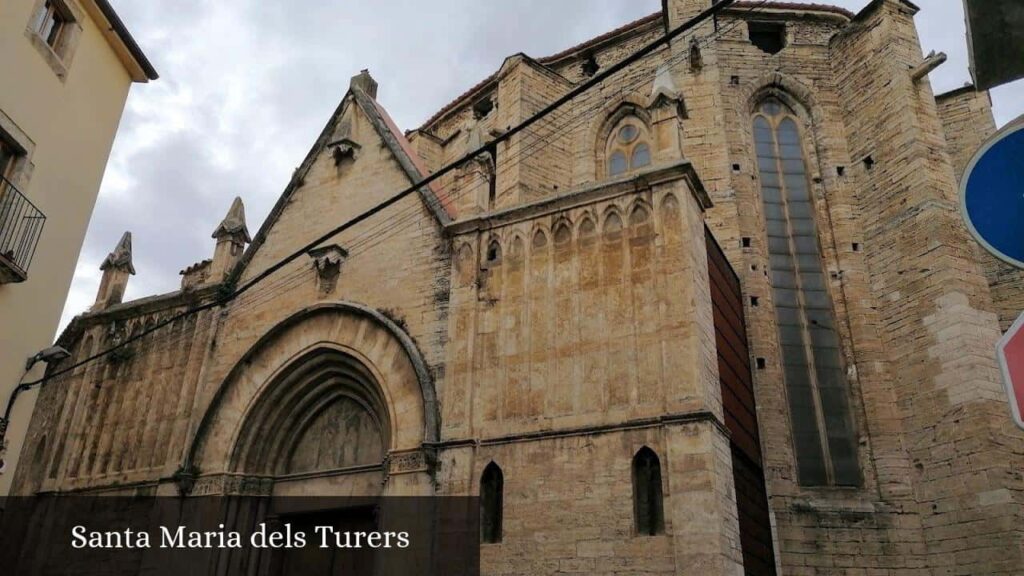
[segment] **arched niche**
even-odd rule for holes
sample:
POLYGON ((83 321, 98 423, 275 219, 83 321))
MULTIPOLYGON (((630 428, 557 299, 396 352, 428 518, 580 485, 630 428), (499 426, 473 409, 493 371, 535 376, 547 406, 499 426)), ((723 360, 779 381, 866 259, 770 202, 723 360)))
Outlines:
POLYGON ((440 435, 437 398, 427 367, 411 338, 403 330, 378 311, 354 303, 327 303, 302 310, 271 329, 238 361, 216 391, 200 423, 183 468, 198 469, 201 475, 224 473, 271 476, 308 472, 311 466, 318 470, 380 464, 388 453, 420 450, 424 443, 435 443, 440 435), (346 453, 325 455, 325 450, 311 444, 318 430, 342 423, 356 436, 358 446, 346 453))
POLYGON ((455 268, 456 285, 462 287, 470 285, 475 278, 478 267, 475 260, 473 249, 469 243, 463 242, 456 251, 455 268))
POLYGON ((508 259, 511 263, 516 264, 521 263, 525 256, 525 244, 522 238, 519 234, 515 234, 509 244, 508 259))
POLYGON ((683 238, 683 224, 681 207, 677 198, 674 194, 668 193, 662 198, 660 211, 661 227, 667 243, 669 247, 673 249, 677 247, 683 238))

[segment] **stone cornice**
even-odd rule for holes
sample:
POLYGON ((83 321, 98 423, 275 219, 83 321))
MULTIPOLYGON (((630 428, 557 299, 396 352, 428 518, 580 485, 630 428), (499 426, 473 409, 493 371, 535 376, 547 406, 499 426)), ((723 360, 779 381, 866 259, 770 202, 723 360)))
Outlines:
POLYGON ((439 449, 478 446, 488 446, 554 439, 603 434, 632 430, 700 423, 710 423, 722 436, 729 437, 730 433, 721 419, 711 411, 701 410, 700 411, 672 414, 617 423, 605 424, 529 432, 477 439, 464 438, 446 440, 429 446, 439 449))
POLYGON ((74 317, 58 338, 56 342, 60 344, 68 343, 86 328, 99 324, 103 324, 108 322, 133 318, 152 313, 187 305, 192 305, 214 298, 221 287, 221 283, 211 283, 192 289, 176 291, 160 295, 149 296, 128 302, 116 304, 97 312, 86 312, 74 317))
POLYGON ((664 164, 622 177, 585 185, 556 196, 498 211, 454 222, 445 226, 445 230, 448 234, 455 235, 490 229, 561 212, 568 209, 649 189, 653 186, 684 179, 701 209, 705 210, 711 207, 712 203, 690 160, 681 160, 670 164, 664 164))

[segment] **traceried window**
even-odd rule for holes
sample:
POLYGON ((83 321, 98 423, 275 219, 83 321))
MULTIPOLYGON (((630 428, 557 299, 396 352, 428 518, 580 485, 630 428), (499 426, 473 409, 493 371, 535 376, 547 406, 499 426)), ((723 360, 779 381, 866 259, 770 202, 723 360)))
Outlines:
POLYGON ((33 24, 33 30, 52 48, 56 51, 59 47, 64 34, 73 20, 65 6, 58 0, 46 0, 37 14, 33 24))
POLYGON ((804 486, 857 486, 860 480, 848 387, 843 367, 832 302, 827 287, 819 245, 807 166, 798 119, 793 110, 778 98, 768 97, 760 106, 752 119, 768 238, 771 279, 780 342, 784 376, 793 433, 799 481, 804 486))
POLYGON ((651 164, 651 150, 646 127, 636 116, 628 116, 617 124, 611 132, 607 143, 606 154, 608 176, 617 176, 647 166, 651 164))

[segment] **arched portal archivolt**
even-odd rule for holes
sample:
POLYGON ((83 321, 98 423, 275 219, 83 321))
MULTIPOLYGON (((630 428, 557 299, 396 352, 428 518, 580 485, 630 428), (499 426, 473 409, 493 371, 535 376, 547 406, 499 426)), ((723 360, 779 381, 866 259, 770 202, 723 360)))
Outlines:
POLYGON ((425 364, 409 335, 378 311, 354 303, 328 303, 305 309, 270 329, 235 365, 216 392, 195 434, 184 469, 198 469, 201 474, 234 473, 265 476, 302 472, 311 465, 319 469, 381 463, 383 454, 416 450, 438 439, 439 421, 436 394, 425 364), (332 428, 343 425, 359 439, 354 450, 336 452, 300 443, 324 440, 314 430, 332 428))
POLYGON ((230 458, 229 472, 273 476, 381 464, 390 445, 391 426, 387 404, 375 374, 362 361, 345 350, 325 343, 319 344, 286 366, 263 391, 245 418, 230 458))

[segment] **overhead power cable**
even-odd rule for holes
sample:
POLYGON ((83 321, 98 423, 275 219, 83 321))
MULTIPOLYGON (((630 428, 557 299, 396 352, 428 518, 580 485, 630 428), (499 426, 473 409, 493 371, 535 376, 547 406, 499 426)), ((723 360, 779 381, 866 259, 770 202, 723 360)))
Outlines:
POLYGON ((136 334, 128 337, 116 344, 65 367, 51 372, 36 380, 20 384, 13 392, 9 407, 18 393, 62 375, 128 346, 144 337, 185 317, 230 303, 285 266, 332 238, 373 217, 407 197, 423 189, 458 167, 518 135, 546 117, 556 112, 560 107, 597 86, 610 77, 640 60, 689 31, 733 4, 737 0, 721 0, 694 17, 644 46, 622 60, 595 75, 528 118, 475 150, 471 151, 414 184, 323 234, 261 272, 228 294, 171 316, 136 334))
MULTIPOLYGON (((518 165, 550 147, 557 142, 556 133, 569 133, 591 120, 591 114, 601 111, 606 105, 607 97, 589 104, 581 110, 573 108, 573 116, 568 124, 551 124, 545 134, 539 132, 544 128, 532 129, 530 134, 533 138, 529 144, 520 142, 520 148, 516 154, 500 156, 503 167, 494 175, 498 179, 518 165)), ((377 239, 416 220, 420 214, 419 206, 406 207, 398 214, 390 214, 389 218, 360 231, 355 237, 347 240, 346 246, 354 257, 379 243, 377 239)), ((735 29, 744 19, 739 18, 700 41, 700 47, 705 47, 735 29)), ((635 80, 618 88, 616 92, 620 97, 649 82, 649 78, 639 75, 635 80)), ((689 61, 689 53, 682 52, 661 63, 671 69, 689 61)), ((770 0, 761 0, 745 10, 744 15, 748 15, 766 4, 770 0)), ((564 111, 557 114, 556 122, 564 119, 569 115, 564 111)), ((466 189, 457 192, 453 199, 466 192, 466 189)))

